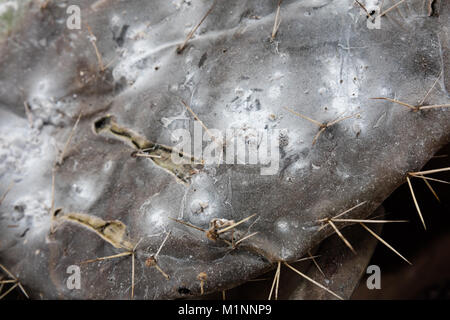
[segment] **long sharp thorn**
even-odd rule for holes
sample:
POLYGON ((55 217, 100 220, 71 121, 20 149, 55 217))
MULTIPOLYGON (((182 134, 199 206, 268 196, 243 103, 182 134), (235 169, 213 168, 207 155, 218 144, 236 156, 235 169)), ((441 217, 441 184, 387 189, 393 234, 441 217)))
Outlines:
POLYGON ((321 134, 325 131, 326 127, 322 128, 321 128, 318 133, 317 133, 313 139, 312 144, 314 146, 321 134))
POLYGON ((298 116, 315 124, 321 127, 323 124, 318 121, 315 120, 301 114, 293 110, 286 107, 283 108, 293 114, 298 116))
POLYGON ((277 5, 277 9, 275 19, 273 28, 271 36, 271 40, 275 40, 274 39, 277 33, 281 22, 280 18, 280 14, 281 4, 283 0, 279 0, 277 5))
POLYGON ((274 278, 269 295, 268 300, 271 300, 272 296, 277 280, 277 278, 279 274, 280 270, 280 266, 281 266, 280 262, 277 263, 277 268, 275 273, 274 278))
POLYGON ((108 69, 116 60, 117 60, 118 56, 117 54, 115 57, 110 60, 110 62, 109 62, 104 66, 104 70, 108 69))
POLYGON ((226 232, 247 221, 257 215, 255 214, 254 214, 250 216, 241 220, 238 222, 223 229, 218 230, 217 233, 218 234, 220 234, 226 232))
POLYGON ((11 278, 17 281, 19 280, 4 266, 5 265, 0 264, 0 268, 11 278))
POLYGON ((155 266, 155 268, 168 280, 170 279, 169 275, 166 274, 158 265, 157 263, 155 266))
MULTIPOLYGON (((348 213, 365 204, 368 201, 364 201, 340 213, 332 218, 331 219, 333 220, 338 218, 348 213)), ((322 219, 318 220, 318 222, 326 222, 330 219, 327 218, 322 219)))
POLYGON ((99 70, 104 72, 105 68, 103 62, 102 57, 96 44, 96 38, 93 33, 89 25, 87 25, 87 29, 92 39, 90 41, 94 48, 97 58, 99 66, 99 70))
POLYGON ((350 243, 342 234, 339 230, 331 220, 328 221, 328 222, 332 227, 338 235, 343 241, 351 251, 355 254, 356 254, 356 252, 350 243))
POLYGON ((420 105, 419 110, 423 110, 439 108, 446 108, 450 107, 450 104, 444 104, 440 105, 435 105, 421 106, 420 105))
POLYGON ((202 18, 198 24, 194 26, 194 28, 190 31, 182 45, 177 47, 177 53, 181 54, 184 50, 185 49, 187 44, 192 37, 195 33, 196 31, 208 16, 212 11, 216 5, 217 1, 218 0, 215 0, 211 7, 210 8, 202 18))
POLYGON ((133 248, 132 252, 135 252, 137 248, 144 238, 141 238, 136 244, 133 248))
POLYGON ((365 11, 366 15, 366 17, 371 19, 373 23, 374 19, 370 14, 365 6, 357 0, 354 1, 365 11))
POLYGON ((17 283, 17 280, 12 279, 10 280, 2 280, 1 279, 0 284, 4 284, 17 283))
POLYGON ((232 241, 229 241, 225 239, 221 239, 221 240, 231 247, 234 248, 236 247, 236 244, 234 244, 234 246, 232 241))
POLYGON ((290 265, 286 262, 284 262, 285 265, 296 273, 317 286, 323 289, 337 298, 341 300, 345 300, 344 299, 329 289, 319 283, 311 278, 307 276, 290 265))
POLYGON ((196 121, 198 121, 205 131, 210 137, 212 140, 213 141, 217 143, 215 138, 214 135, 211 134, 209 130, 203 122, 204 121, 201 121, 197 115, 187 103, 183 100, 181 100, 182 103, 188 111, 189 111, 196 121))
POLYGON ((315 258, 320 257, 320 255, 316 255, 316 256, 305 257, 294 261, 292 262, 300 262, 309 260, 313 260, 315 258))
POLYGON ((25 295, 28 300, 29 298, 29 296, 23 286, 19 281, 18 284, 18 285, 23 294, 25 295))
POLYGON ((389 8, 383 12, 378 15, 381 17, 385 15, 389 12, 397 7, 405 1, 406 0, 400 0, 400 1, 389 8))
POLYGON ((364 201, 354 206, 349 209, 348 209, 334 217, 333 218, 333 219, 338 218, 346 214, 363 205, 368 201, 364 201))
POLYGON ((413 110, 417 110, 417 108, 411 105, 398 100, 384 97, 379 97, 375 98, 371 98, 371 99, 376 100, 386 100, 391 102, 396 103, 409 108, 413 110))
POLYGON ((433 189, 431 185, 427 180, 427 178, 426 180, 424 176, 423 178, 422 176, 423 180, 427 186, 433 194, 438 201, 439 203, 440 201, 440 200, 437 194, 434 189, 433 189))
POLYGON ((362 219, 334 219, 334 218, 330 220, 334 222, 340 222, 359 223, 401 223, 410 222, 407 220, 376 220, 366 219, 368 220, 362 219))
POLYGON ((424 102, 436 85, 438 81, 442 75, 442 70, 439 75, 434 82, 432 86, 428 91, 421 101, 419 102, 419 106, 422 106, 424 102))
POLYGON ((156 259, 163 247, 169 237, 171 233, 171 231, 169 231, 163 241, 158 249, 157 253, 154 255, 155 259, 156 259))
POLYGON ((441 154, 443 155, 437 155, 433 156, 433 159, 440 158, 445 158, 449 156, 445 154, 441 154))
POLYGON ((176 219, 170 217, 168 218, 174 221, 187 226, 203 232, 206 232, 206 230, 199 227, 193 225, 189 223, 176 219))
POLYGON ((446 168, 437 169, 422 171, 415 172, 411 172, 408 174, 415 175, 424 175, 436 173, 447 171, 450 171, 450 167, 446 167, 446 168))
POLYGON ((319 265, 315 258, 318 256, 313 256, 309 250, 308 252, 309 258, 313 260, 313 264, 314 263, 316 267, 322 275, 325 279, 326 277, 322 269, 319 265))
POLYGON ((409 186, 412 197, 418 213, 423 225, 425 230, 426 230, 426 227, 425 222, 422 215, 421 211, 414 193, 412 185, 409 177, 407 175, 406 179, 409 186))
POLYGON ((396 250, 371 229, 367 227, 364 223, 360 223, 368 232, 372 234, 375 238, 381 242, 395 253, 405 261, 409 264, 411 265, 413 264, 404 257, 396 250))
POLYGON ((128 256, 133 254, 133 252, 125 252, 118 254, 109 256, 92 259, 90 260, 83 261, 79 264, 85 264, 92 263, 94 262, 107 260, 121 257, 128 256))
POLYGON ((442 180, 429 177, 420 175, 411 175, 411 177, 421 178, 421 179, 433 181, 446 184, 450 184, 450 182, 442 180))
POLYGON ((236 246, 240 245, 238 244, 246 240, 251 237, 256 236, 254 235, 258 234, 258 232, 255 232, 251 234, 244 237, 243 238, 238 240, 234 245, 236 246))
POLYGON ((340 122, 353 117, 359 115, 359 113, 355 113, 357 114, 354 114, 344 117, 337 119, 329 123, 328 122, 326 126, 329 127, 340 122))
POLYGON ((68 146, 69 146, 75 132, 82 115, 82 113, 81 111, 71 131, 62 151, 59 158, 58 163, 60 165, 63 163, 65 154, 67 150, 68 146))
POLYGON ((278 262, 278 274, 276 283, 275 294, 275 300, 278 300, 279 284, 281 273, 281 262, 278 262))
POLYGON ((135 255, 133 251, 132 256, 132 280, 131 295, 131 299, 134 299, 134 295, 135 279, 135 255))

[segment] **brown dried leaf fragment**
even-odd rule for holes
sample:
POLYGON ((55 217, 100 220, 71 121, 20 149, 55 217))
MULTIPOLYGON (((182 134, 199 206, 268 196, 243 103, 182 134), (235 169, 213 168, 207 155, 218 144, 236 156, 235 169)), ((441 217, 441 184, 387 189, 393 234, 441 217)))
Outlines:
POLYGON ((136 151, 132 153, 132 157, 144 157, 149 159, 158 166, 172 174, 182 182, 182 183, 187 184, 192 176, 198 172, 197 166, 201 166, 202 161, 175 149, 171 147, 156 143, 150 141, 144 137, 125 127, 121 126, 116 122, 116 118, 111 115, 107 115, 102 117, 94 122, 93 129, 96 134, 106 133, 110 134, 134 148, 136 151), (178 156, 181 163, 174 162, 172 157, 173 155, 178 156))
POLYGON ((131 251, 133 250, 134 246, 127 238, 126 231, 126 225, 120 221, 116 220, 106 221, 98 217, 82 213, 68 213, 57 217, 59 219, 69 221, 85 227, 94 232, 104 240, 111 244, 116 248, 122 248, 131 251))

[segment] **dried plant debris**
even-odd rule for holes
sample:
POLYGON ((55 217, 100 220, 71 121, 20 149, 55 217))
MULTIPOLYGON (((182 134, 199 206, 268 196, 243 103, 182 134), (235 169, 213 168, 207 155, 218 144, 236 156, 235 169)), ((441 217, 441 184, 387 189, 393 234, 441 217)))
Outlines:
POLYGON ((59 213, 56 217, 60 220, 71 222, 85 227, 94 232, 103 239, 114 246, 116 248, 121 248, 125 249, 132 250, 134 246, 127 238, 127 226, 120 221, 116 220, 110 221, 106 221, 100 218, 90 215, 82 213, 59 213))
POLYGON ((198 172, 202 162, 189 155, 184 154, 180 151, 176 151, 172 148, 161 144, 154 143, 126 128, 121 126, 116 123, 115 117, 109 115, 96 120, 94 124, 94 131, 98 134, 105 132, 109 133, 133 147, 137 150, 131 154, 134 157, 147 157, 160 167, 171 173, 180 180, 185 183, 188 183, 191 177, 198 172), (187 164, 179 163, 175 163, 172 159, 172 152, 177 152, 180 158, 186 158, 188 163, 187 164))
MULTIPOLYGON (((326 257, 308 262, 317 274, 300 271, 293 262, 316 255, 313 249, 332 235, 345 250, 347 259, 363 264, 357 257, 366 253, 344 228, 352 223, 367 236, 386 245, 378 228, 391 220, 370 216, 395 189, 405 183, 427 183, 430 197, 444 199, 434 184, 448 180, 437 175, 444 171, 419 171, 436 152, 450 141, 450 24, 450 7, 442 1, 407 0, 385 0, 376 11, 369 2, 349 0, 289 1, 270 0, 184 1, 100 1, 74 0, 69 4, 79 6, 81 17, 80 30, 67 27, 67 5, 58 2, 16 1, 19 6, 8 7, 14 17, 0 37, 0 260, 18 275, 31 298, 64 299, 174 299, 220 294, 271 269, 279 269, 270 298, 281 298, 287 273, 312 285, 328 299, 349 296, 326 282, 326 257), (84 264, 81 290, 69 290, 66 285, 66 267, 102 257, 101 263, 84 264), (223 160, 209 164, 210 141, 220 137, 223 160), (180 148, 180 129, 191 138, 191 150, 180 148), (186 163, 174 162, 172 155, 187 159, 186 163), (270 174, 260 174, 270 167, 270 174)), ((425 222, 427 214, 413 194, 420 215, 403 219, 425 222)))
POLYGON ((215 7, 217 3, 217 0, 214 0, 214 1, 212 5, 202 18, 189 33, 183 43, 177 47, 177 53, 180 54, 184 51, 189 41, 193 36, 197 30, 200 26, 210 14, 213 10, 215 7))

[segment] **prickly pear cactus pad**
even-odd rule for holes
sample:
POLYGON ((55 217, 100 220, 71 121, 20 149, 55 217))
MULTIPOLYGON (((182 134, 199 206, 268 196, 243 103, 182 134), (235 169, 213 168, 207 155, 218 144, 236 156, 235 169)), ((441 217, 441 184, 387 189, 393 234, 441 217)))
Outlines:
MULTIPOLYGON (((4 27, 0 42, 0 262, 18 277, 32 299, 57 299, 168 299, 188 297, 230 289, 269 270, 302 258, 315 246, 350 223, 328 220, 346 211, 342 218, 359 220, 370 216, 400 184, 419 180, 409 172, 417 172, 440 148, 450 142, 450 7, 448 1, 432 0, 300 0, 296 1, 188 0, 9 1, 0 1, 0 25, 4 27), (68 283, 68 268, 81 268, 80 289, 74 290, 68 283), (190 161, 179 163, 173 158, 174 154, 190 161)), ((329 293, 324 282, 320 280, 329 299, 339 297, 339 289, 329 293)), ((427 212, 409 219, 422 219, 426 227, 427 212)), ((304 290, 295 295, 308 298, 304 290)))

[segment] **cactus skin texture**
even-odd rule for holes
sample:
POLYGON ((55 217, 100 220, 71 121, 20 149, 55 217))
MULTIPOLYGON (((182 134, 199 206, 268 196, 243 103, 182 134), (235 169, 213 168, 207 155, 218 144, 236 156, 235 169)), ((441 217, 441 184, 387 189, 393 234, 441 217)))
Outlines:
MULTIPOLYGON (((277 266, 278 261, 290 263, 301 258, 336 231, 329 226, 322 228, 317 220, 332 217, 356 205, 366 202, 347 214, 346 218, 360 219, 370 216, 406 178, 406 173, 419 170, 440 148, 450 142, 450 110, 446 107, 415 110, 388 100, 372 100, 381 96, 417 106, 435 82, 423 105, 448 105, 450 86, 450 5, 435 0, 430 12, 421 0, 406 1, 380 18, 380 29, 368 29, 366 14, 351 0, 317 0, 283 1, 280 11, 281 22, 274 38, 270 39, 279 1, 219 0, 181 52, 176 52, 190 31, 202 18, 213 3, 205 0, 180 1, 92 1, 74 0, 69 3, 81 7, 81 30, 67 29, 67 1, 49 1, 45 7, 30 1, 9 36, 1 38, 0 53, 0 196, 14 180, 14 185, 0 206, 0 261, 18 275, 32 298, 55 299, 129 299, 132 289, 132 264, 134 260, 134 299, 170 299, 188 297, 225 290, 252 279, 277 266), (260 175, 260 165, 201 165, 197 167, 178 167, 161 158, 174 146, 173 131, 185 128, 193 133, 194 113, 206 127, 224 131, 233 127, 244 136, 253 129, 280 130, 280 164, 276 175, 260 175), (217 228, 207 234, 174 220, 180 220, 208 231, 214 218, 237 221, 256 215, 233 229, 238 239, 257 232, 234 248, 217 239, 217 228), (67 289, 67 266, 81 266, 81 290, 67 289), (353 116, 328 127, 320 126, 292 113, 288 109, 322 123, 353 116), (110 260, 81 264, 85 260, 125 253, 130 253, 110 260), (144 146, 153 148, 148 158, 135 156, 144 146), (54 172, 54 202, 52 206, 52 172, 54 172), (311 144, 320 129, 321 135, 311 144)), ((347 298, 350 290, 342 287, 335 292, 347 298)), ((296 292, 292 297, 308 299, 308 294, 296 292)), ((385 0, 385 10, 396 3, 385 0)), ((219 235, 230 241, 229 231, 219 235)))

